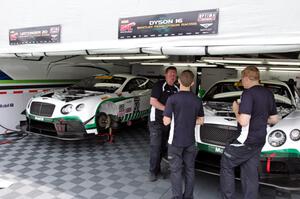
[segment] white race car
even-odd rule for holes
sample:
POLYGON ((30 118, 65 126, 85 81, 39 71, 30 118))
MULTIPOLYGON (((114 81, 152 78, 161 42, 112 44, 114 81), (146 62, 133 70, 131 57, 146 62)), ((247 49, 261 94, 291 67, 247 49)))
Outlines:
MULTIPOLYGON (((261 156, 260 173, 260 178, 265 179, 264 182, 273 184, 276 177, 275 183, 280 187, 291 186, 300 186, 299 181, 296 184, 290 185, 295 182, 284 177, 292 177, 295 179, 300 179, 300 120, 299 97, 298 91, 295 87, 286 85, 286 83, 278 81, 261 81, 261 84, 273 92, 276 102, 278 113, 282 119, 276 125, 268 126, 267 130, 266 143, 262 150, 261 156)), ((201 126, 200 133, 196 134, 197 145, 199 152, 199 161, 203 167, 207 168, 211 172, 217 172, 219 168, 219 160, 225 146, 229 139, 237 136, 237 122, 231 107, 233 101, 240 98, 243 88, 238 80, 224 80, 216 83, 207 91, 203 97, 204 110, 205 114, 205 121, 203 126, 201 126)))
POLYGON ((26 107, 27 129, 29 131, 51 136, 56 136, 62 138, 82 138, 90 134, 100 134, 110 128, 117 128, 118 124, 140 119, 148 115, 150 108, 149 100, 153 83, 148 78, 122 74, 115 75, 97 75, 84 79, 78 83, 70 87, 36 96, 30 99, 26 107))

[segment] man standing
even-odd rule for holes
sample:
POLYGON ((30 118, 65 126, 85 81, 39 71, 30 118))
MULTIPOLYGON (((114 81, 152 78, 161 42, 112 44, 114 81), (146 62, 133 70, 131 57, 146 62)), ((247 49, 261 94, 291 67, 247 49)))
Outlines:
POLYGON ((267 131, 266 133, 267 124, 274 124, 278 122, 278 119, 274 97, 271 91, 259 84, 259 80, 260 76, 259 71, 255 66, 247 66, 242 72, 242 84, 245 89, 242 94, 240 104, 235 101, 232 106, 232 109, 236 117, 238 125, 238 130, 241 135, 226 146, 222 156, 221 163, 220 181, 222 198, 227 199, 231 199, 235 198, 234 194, 235 190, 234 168, 240 165, 241 173, 241 181, 244 194, 244 199, 256 199, 258 195, 258 165, 259 163, 261 150, 265 143, 267 131))
POLYGON ((195 124, 203 124, 204 118, 203 106, 200 98, 190 91, 190 87, 194 84, 194 75, 190 70, 186 70, 181 73, 179 80, 180 86, 179 93, 172 95, 167 101, 163 121, 165 125, 169 125, 172 121, 168 144, 169 142, 168 152, 168 156, 171 172, 171 180, 173 196, 173 199, 193 199, 195 160, 197 152, 195 144, 195 124), (183 181, 185 185, 184 194, 182 191, 182 185, 183 181), (184 173, 184 179, 182 176, 184 173))
POLYGON ((175 67, 168 67, 165 71, 165 80, 162 80, 155 83, 153 87, 150 100, 151 108, 150 116, 148 125, 150 133, 150 156, 149 181, 156 181, 159 173, 160 173, 160 165, 162 157, 167 151, 167 141, 169 133, 169 127, 163 126, 163 112, 165 108, 165 104, 169 96, 173 94, 178 92, 178 87, 174 84, 177 78, 177 71, 175 67))

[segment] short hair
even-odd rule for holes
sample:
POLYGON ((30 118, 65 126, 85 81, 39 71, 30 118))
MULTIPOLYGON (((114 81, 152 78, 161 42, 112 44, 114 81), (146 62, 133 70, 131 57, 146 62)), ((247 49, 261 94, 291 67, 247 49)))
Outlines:
POLYGON ((173 66, 170 66, 165 69, 165 74, 169 72, 167 71, 173 70, 177 72, 177 68, 173 66))
POLYGON ((260 80, 260 73, 257 67, 255 66, 247 66, 241 73, 242 77, 247 77, 251 80, 256 81, 256 80, 260 80))
POLYGON ((187 87, 191 86, 192 82, 193 84, 194 78, 195 77, 192 71, 188 70, 184 70, 180 75, 180 77, 179 77, 181 82, 183 86, 187 87))

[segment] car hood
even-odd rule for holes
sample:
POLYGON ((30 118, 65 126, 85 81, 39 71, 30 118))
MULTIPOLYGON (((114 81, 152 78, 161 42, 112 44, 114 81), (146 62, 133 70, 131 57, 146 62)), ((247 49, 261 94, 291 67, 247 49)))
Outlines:
MULTIPOLYGON (((214 116, 227 117, 231 117, 235 118, 235 116, 233 112, 232 111, 232 103, 230 102, 220 102, 210 101, 208 102, 204 102, 204 106, 205 116, 214 116)), ((296 110, 295 107, 291 106, 277 106, 277 111, 280 117, 283 118, 288 118, 293 119, 297 117, 300 117, 299 112, 299 110, 296 110)))
POLYGON ((295 120, 299 121, 300 117, 300 110, 298 109, 292 112, 286 117, 284 118, 287 120, 295 120))
POLYGON ((47 93, 43 95, 39 96, 40 97, 46 98, 50 98, 64 102, 82 101, 83 98, 87 99, 88 98, 92 98, 96 96, 102 96, 104 99, 106 95, 104 92, 94 91, 85 90, 75 89, 60 89, 62 90, 57 90, 53 92, 47 93))

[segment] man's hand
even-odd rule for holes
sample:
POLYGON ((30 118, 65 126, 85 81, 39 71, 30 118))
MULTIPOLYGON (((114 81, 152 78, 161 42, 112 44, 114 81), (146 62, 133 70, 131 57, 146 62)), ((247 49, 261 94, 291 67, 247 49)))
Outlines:
POLYGON ((268 124, 273 125, 277 123, 280 119, 279 119, 278 115, 272 115, 270 116, 269 116, 268 120, 268 124))
POLYGON ((165 126, 169 125, 171 122, 171 118, 166 116, 163 117, 163 122, 165 126))
POLYGON ((232 105, 232 110, 235 114, 237 117, 239 110, 239 103, 236 101, 234 101, 232 105))
POLYGON ((196 124, 199 125, 203 125, 204 121, 204 117, 197 117, 196 124))
POLYGON ((154 107, 159 110, 164 111, 165 107, 165 106, 158 101, 159 100, 153 97, 151 97, 150 100, 150 105, 152 105, 154 107))

